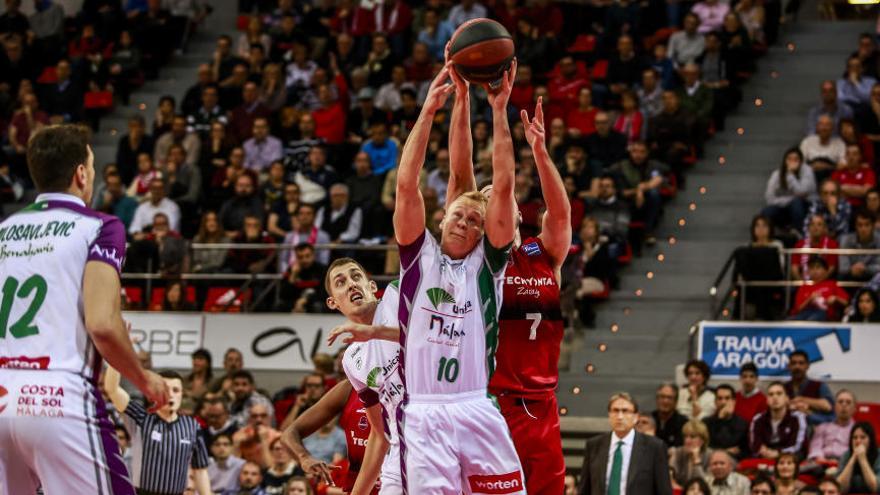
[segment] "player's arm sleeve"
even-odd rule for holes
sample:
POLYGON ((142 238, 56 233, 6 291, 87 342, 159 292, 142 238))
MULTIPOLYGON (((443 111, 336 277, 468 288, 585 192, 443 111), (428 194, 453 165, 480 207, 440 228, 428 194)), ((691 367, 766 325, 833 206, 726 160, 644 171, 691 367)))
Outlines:
POLYGON ((379 400, 379 396, 377 392, 369 388, 367 384, 360 379, 351 367, 351 362, 347 357, 343 359, 343 369, 350 383, 357 393, 361 401, 368 407, 378 404, 379 400))
POLYGON ((200 429, 199 429, 195 438, 193 455, 191 459, 191 467, 194 469, 203 469, 208 467, 209 463, 209 457, 206 445, 205 444, 200 429))
POLYGON ((410 269, 417 260, 419 254, 429 240, 429 237, 426 230, 423 230, 421 234, 411 243, 404 245, 399 244, 399 251, 401 266, 401 272, 410 269))
POLYGON ((124 412, 128 416, 140 427, 142 427, 145 420, 148 414, 144 406, 137 400, 130 400, 124 412))
POLYGON ((105 263, 113 267, 119 273, 121 273, 124 260, 126 239, 125 228, 121 220, 115 217, 106 216, 102 218, 103 222, 95 239, 89 247, 87 261, 97 261, 105 263))
POLYGON ((394 280, 387 285, 382 298, 377 307, 372 324, 376 326, 398 327, 399 323, 398 311, 399 305, 399 280, 394 280))
POLYGON ((509 243, 505 246, 501 248, 497 248, 492 245, 487 236, 484 236, 483 240, 485 251, 485 258, 488 265, 493 274, 496 276, 502 274, 508 261, 510 255, 512 243, 509 243))

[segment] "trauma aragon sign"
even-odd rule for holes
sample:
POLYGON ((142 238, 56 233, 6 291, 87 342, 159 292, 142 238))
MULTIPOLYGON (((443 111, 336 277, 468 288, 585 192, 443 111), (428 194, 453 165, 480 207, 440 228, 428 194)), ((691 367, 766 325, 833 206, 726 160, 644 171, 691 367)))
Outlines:
POLYGON ((761 377, 787 377, 789 356, 794 350, 803 350, 808 354, 811 364, 810 375, 828 380, 851 381, 880 381, 880 367, 875 365, 870 349, 880 349, 880 325, 864 324, 816 324, 800 322, 771 323, 705 322, 700 323, 698 357, 708 364, 713 376, 731 378, 738 377, 740 366, 751 361, 756 365, 761 377))

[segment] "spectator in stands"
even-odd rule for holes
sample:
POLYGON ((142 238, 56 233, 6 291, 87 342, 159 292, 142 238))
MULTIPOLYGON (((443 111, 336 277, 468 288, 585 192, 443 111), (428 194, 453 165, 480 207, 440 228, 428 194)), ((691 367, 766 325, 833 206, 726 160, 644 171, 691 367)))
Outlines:
POLYGON ((23 159, 26 152, 26 148, 28 140, 32 134, 49 124, 49 118, 48 114, 39 108, 39 102, 36 95, 32 93, 26 93, 21 99, 21 104, 20 109, 14 112, 8 130, 8 135, 9 143, 12 147, 16 155, 23 159))
POLYGON ((708 446, 713 449, 722 449, 737 458, 746 454, 748 450, 748 432, 749 424, 742 418, 735 414, 736 403, 735 390, 729 384, 722 384, 715 388, 715 402, 716 410, 715 414, 704 419, 709 435, 708 446))
POLYGON ((565 474, 564 484, 565 490, 563 495, 577 495, 577 479, 575 475, 569 474, 565 474))
POLYGON ((182 113, 188 116, 197 111, 203 102, 201 96, 203 89, 210 85, 216 85, 211 68, 210 64, 202 64, 197 67, 197 79, 196 83, 189 87, 186 92, 181 104, 181 109, 182 113))
POLYGON ((652 153, 671 166, 678 180, 679 187, 684 187, 683 158, 691 151, 691 128, 692 116, 680 107, 680 101, 676 92, 667 90, 662 93, 663 111, 657 116, 650 120, 647 135, 647 142, 652 153))
MULTIPOLYGON (((355 173, 346 180, 346 184, 349 188, 352 204, 361 208, 364 213, 369 217, 369 213, 375 210, 379 205, 379 197, 381 193, 382 185, 382 180, 372 172, 372 168, 370 162, 370 156, 365 152, 361 151, 356 154, 354 158, 354 169, 355 173)), ((439 157, 442 150, 438 150, 437 156, 439 157)))
MULTIPOLYGON (((713 112, 714 98, 712 90, 703 84, 701 80, 700 66, 692 62, 684 65, 681 71, 683 86, 677 91, 681 108, 694 119, 692 123, 696 139, 701 140, 707 138, 707 132, 713 112)), ((705 1, 718 2, 718 0, 703 0, 705 1)))
POLYGON ((841 138, 833 135, 835 129, 834 122, 830 115, 824 114, 819 116, 815 129, 815 133, 804 138, 799 145, 807 164, 811 166, 816 174, 817 180, 821 181, 828 177, 836 168, 838 164, 844 162, 846 153, 845 144, 841 138))
POLYGON ((860 111, 870 102, 871 88, 878 82, 874 77, 864 75, 862 63, 858 56, 851 56, 847 61, 846 68, 844 76, 837 80, 837 89, 838 99, 844 104, 848 105, 855 111, 860 111))
POLYGON ((599 112, 595 114, 595 132, 587 136, 584 141, 591 164, 591 169, 605 169, 626 157, 627 147, 627 140, 626 136, 612 129, 612 123, 609 114, 605 112, 599 112))
POLYGON ((608 237, 609 241, 610 256, 615 259, 623 254, 629 238, 629 229, 630 217, 629 206, 619 199, 616 188, 614 177, 608 173, 599 178, 598 196, 594 199, 587 198, 587 213, 594 217, 599 224, 600 234, 608 237))
MULTIPOLYGON (((198 348, 191 355, 191 372, 185 376, 183 382, 185 395, 201 399, 208 392, 208 387, 213 380, 212 361, 212 357, 209 351, 203 348, 198 348)), ((184 286, 179 280, 173 283, 179 283, 179 297, 183 300, 184 286)), ((170 284, 166 289, 166 294, 170 291, 170 284)))
MULTIPOLYGON (((320 186, 323 194, 321 200, 326 196, 326 192, 330 186, 340 181, 334 167, 327 163, 327 149, 322 145, 316 145, 309 150, 308 159, 308 167, 302 170, 302 177, 313 184, 320 186)), ((297 180, 300 185, 302 189, 303 187, 301 180, 297 180)), ((309 201, 315 203, 315 201, 309 201)))
POLYGON ((832 174, 832 178, 841 185, 841 189, 845 197, 850 204, 855 207, 859 207, 864 205, 864 199, 868 191, 872 189, 876 186, 876 177, 872 168, 863 160, 860 145, 856 143, 846 145, 845 163, 841 164, 837 170, 832 174))
POLYGON ((700 18, 700 22, 698 32, 705 35, 706 33, 721 30, 725 17, 730 10, 730 5, 716 0, 702 0, 694 5, 691 11, 700 18))
POLYGON ((870 288, 867 287, 857 292, 857 296, 853 298, 856 303, 854 308, 852 306, 843 320, 844 322, 859 323, 875 323, 880 322, 880 303, 876 292, 870 288))
POLYGON ((260 186, 260 194, 263 199, 265 208, 268 212, 274 204, 283 198, 285 182, 285 168, 282 160, 278 159, 271 162, 267 170, 268 173, 260 186))
POLYGON ((701 478, 694 478, 689 480, 682 488, 681 493, 687 495, 712 495, 709 485, 701 478))
POLYGON ((644 222, 646 241, 652 245, 662 207, 662 198, 660 190, 665 182, 665 175, 668 171, 664 164, 651 159, 647 145, 643 142, 638 141, 628 145, 629 158, 616 163, 610 167, 609 171, 616 174, 621 185, 623 197, 629 201, 634 217, 644 222))
POLYGON ((681 446, 683 443, 682 428, 689 419, 676 410, 679 394, 679 389, 674 384, 668 383, 664 383, 657 388, 655 396, 656 404, 656 408, 651 414, 656 423, 656 435, 669 447, 681 446))
POLYGON ((263 203, 257 194, 253 176, 247 173, 242 173, 235 182, 235 195, 223 204, 218 214, 221 224, 229 237, 235 237, 241 233, 244 221, 247 216, 252 216, 262 220, 264 215, 263 210, 263 203))
POLYGON ((627 143, 631 144, 641 139, 646 127, 644 124, 645 119, 642 113, 639 109, 639 102, 634 92, 629 90, 621 94, 621 111, 613 122, 613 130, 622 134, 627 138, 627 143))
POLYGON ((134 115, 128 119, 128 133, 124 135, 119 139, 116 156, 116 163, 119 168, 119 173, 124 184, 130 184, 137 172, 138 168, 138 155, 143 154, 152 155, 153 145, 153 139, 150 135, 146 134, 146 127, 144 119, 141 115, 134 115))
MULTIPOLYGON (((852 209, 850 205, 842 196, 841 186, 836 182, 832 180, 826 180, 821 183, 819 201, 813 202, 807 215, 806 219, 808 223, 813 215, 820 215, 824 218, 828 230, 831 236, 835 238, 839 238, 848 232, 849 228, 852 209)), ((809 234, 809 223, 804 228, 805 233, 809 234)))
POLYGON ((645 116, 648 121, 659 115, 663 110, 663 102, 662 97, 664 88, 661 86, 658 73, 654 68, 643 69, 640 86, 636 89, 636 95, 640 104, 641 113, 645 116))
POLYGON ((71 63, 67 59, 62 59, 56 65, 56 82, 45 86, 39 100, 45 110, 50 116, 59 117, 65 122, 76 122, 81 120, 84 95, 84 91, 78 82, 73 79, 71 63))
POLYGON ((832 405, 835 401, 828 385, 822 382, 809 379, 807 375, 809 368, 809 356, 804 350, 795 350, 789 356, 788 368, 791 378, 785 385, 786 392, 791 400, 790 407, 807 415, 811 424, 815 424, 827 422, 833 419, 832 413, 833 409, 832 405))
MULTIPOLYGON (((186 287, 181 280, 176 280, 169 283, 166 286, 161 306, 161 311, 195 311, 194 305, 186 299, 186 287)), ((195 389, 187 386, 188 390, 193 397, 197 398, 204 393, 197 385, 195 389)))
POLYGON ((369 155, 374 174, 378 176, 383 176, 390 170, 396 167, 397 163, 399 150, 397 142, 389 138, 387 124, 380 122, 372 125, 370 129, 370 138, 362 144, 361 150, 369 155))
POLYGON ((163 95, 160 99, 154 116, 152 128, 152 137, 157 138, 170 131, 173 118, 175 115, 176 102, 174 97, 169 95, 163 95))
POLYGON ((816 185, 814 173, 811 167, 805 166, 802 152, 797 148, 793 147, 786 151, 780 167, 773 172, 768 181, 765 192, 766 207, 762 210, 762 214, 770 218, 776 226, 792 226, 798 229, 803 225, 809 204, 816 196, 816 185))
POLYGON ((637 421, 635 429, 639 433, 649 436, 656 436, 656 424, 653 417, 649 414, 641 413, 637 421))
POLYGON ((827 261, 820 256, 812 255, 807 262, 809 279, 814 284, 799 286, 792 311, 792 315, 789 319, 795 320, 818 321, 834 321, 838 318, 839 310, 846 307, 849 301, 849 295, 837 283, 835 279, 829 279, 830 271, 827 261))
POLYGON ((243 368, 243 356, 240 350, 230 347, 224 354, 223 367, 225 371, 223 375, 216 378, 208 388, 212 394, 219 394, 231 400, 235 397, 232 393, 232 378, 235 373, 243 368))
MULTIPOLYGON (((208 211, 203 213, 199 228, 193 240, 195 243, 204 244, 219 244, 231 242, 222 227, 215 211, 208 211)), ((216 273, 220 271, 225 263, 227 251, 226 249, 194 249, 192 256, 192 270, 196 273, 216 273)))
POLYGON ((182 146, 186 154, 185 162, 191 166, 197 166, 200 154, 201 142, 197 134, 187 131, 187 121, 185 116, 181 115, 175 115, 171 122, 171 129, 158 138, 155 145, 154 159, 158 167, 162 168, 166 161, 172 145, 176 144, 182 146))
POLYGON ((245 154, 245 167, 258 173, 264 173, 268 168, 271 163, 282 158, 282 144, 279 139, 269 134, 270 129, 268 118, 257 117, 253 122, 253 136, 244 142, 243 147, 245 154))
POLYGON ((236 489, 241 471, 246 462, 233 454, 231 434, 221 433, 214 437, 214 441, 210 445, 210 449, 212 456, 210 463, 207 469, 210 481, 212 491, 221 495, 236 489))
MULTIPOLYGON (((825 217, 821 215, 811 215, 806 219, 808 223, 807 232, 807 238, 799 241, 795 244, 795 248, 813 248, 834 249, 838 248, 838 243, 828 235, 828 230, 826 224, 825 217)), ((810 275, 807 264, 811 256, 808 254, 796 254, 792 256, 791 264, 793 280, 808 280, 810 275)), ((832 274, 836 271, 838 262, 838 256, 834 254, 820 255, 826 262, 832 274)), ((823 193, 829 193, 832 189, 837 190, 836 183, 830 181, 823 185, 823 193)))
POLYGON ((348 187, 344 184, 338 183, 330 186, 330 201, 329 205, 318 210, 315 222, 315 226, 328 234, 333 243, 356 243, 360 237, 363 220, 362 210, 350 203, 348 187))
POLYGON ((417 41, 426 45, 435 60, 443 60, 446 43, 450 40, 455 28, 448 21, 443 19, 439 11, 435 7, 428 6, 424 9, 423 20, 423 28, 417 32, 417 41))
POLYGON ((767 402, 766 397, 762 390, 757 386, 758 382, 758 370, 756 365, 752 362, 748 362, 743 364, 740 370, 740 389, 736 394, 734 413, 745 421, 750 424, 756 414, 766 411, 767 407, 767 402))
POLYGON ((617 39, 616 53, 611 56, 609 60, 608 71, 606 78, 606 82, 615 100, 618 100, 620 95, 625 91, 629 90, 638 82, 645 64, 643 59, 636 54, 633 39, 631 36, 624 34, 617 39))
POLYGON ((586 443, 585 454, 578 493, 584 495, 599 493, 623 493, 651 495, 668 495, 672 494, 667 457, 664 445, 660 440, 637 433, 634 429, 639 407, 627 393, 618 393, 611 397, 608 404, 608 413, 611 432, 592 437, 586 443), (639 476, 622 476, 622 466, 628 466, 628 473, 638 472, 639 476), (610 489, 606 488, 613 483, 610 489))
POLYGON ((660 82, 660 86, 664 89, 672 89, 676 86, 678 74, 674 62, 668 55, 668 46, 662 43, 659 43, 654 46, 652 56, 648 61, 649 66, 656 72, 660 82))
MULTIPOLYGON (((272 249, 231 249, 227 255, 224 270, 233 273, 259 274, 268 272, 276 258, 276 251, 272 249)), ((236 244, 275 244, 275 240, 263 229, 262 215, 245 214, 243 218, 243 228, 231 241, 236 244)))
POLYGON ((751 247, 771 247, 780 250, 780 267, 784 260, 781 252, 784 247, 781 241, 773 238, 774 226, 769 218, 762 215, 757 215, 752 219, 751 230, 751 247))
POLYGON ((832 120, 832 127, 835 133, 841 119, 854 119, 854 114, 853 110, 849 105, 839 102, 835 82, 830 80, 824 80, 820 86, 820 103, 810 109, 806 122, 805 134, 809 136, 815 133, 819 118, 823 115, 828 115, 832 120))
POLYGON ((128 232, 133 235, 142 233, 146 227, 152 225, 154 217, 158 213, 163 213, 169 221, 169 226, 171 230, 179 232, 181 213, 177 204, 165 196, 165 181, 160 177, 156 176, 149 181, 149 199, 139 205, 135 211, 134 216, 129 226, 128 232))
POLYGON ((134 233, 132 237, 134 241, 129 250, 131 255, 126 263, 127 271, 136 272, 149 272, 151 268, 166 276, 177 276, 186 271, 188 267, 187 244, 178 231, 170 228, 169 216, 162 212, 157 212, 151 222, 149 231, 134 233))
MULTIPOLYGON (((296 209, 295 219, 293 223, 294 227, 284 238, 283 244, 290 246, 296 246, 300 244, 305 243, 313 245, 318 244, 327 244, 331 242, 329 235, 315 225, 316 215, 315 207, 309 204, 303 203, 296 209)), ((296 261, 296 252, 292 251, 288 253, 282 252, 279 258, 279 272, 283 273, 287 271, 288 267, 296 261)), ((317 255, 319 262, 325 265, 329 264, 329 251, 322 249, 317 255)))
POLYGON ((230 134, 241 142, 243 142, 252 137, 254 123, 257 118, 263 118, 267 119, 271 118, 271 111, 259 101, 259 89, 256 83, 249 81, 244 84, 242 91, 242 101, 240 105, 232 110, 230 115, 229 128, 230 134))
POLYGON ((268 232, 274 236, 282 238, 293 229, 293 219, 300 204, 300 191, 299 186, 295 183, 286 183, 283 187, 283 193, 281 198, 274 203, 270 209, 268 217, 268 232))
POLYGON ((846 452, 849 447, 849 440, 852 429, 855 423, 853 417, 856 407, 856 399, 853 393, 843 388, 835 394, 834 415, 834 421, 819 424, 814 428, 809 447, 808 458, 823 464, 829 461, 838 461, 846 452))
POLYGON ((127 195, 119 174, 111 173, 104 178, 105 190, 95 205, 95 209, 115 216, 121 220, 127 230, 133 220, 138 204, 135 199, 127 195))
POLYGON ((750 426, 749 441, 752 456, 768 459, 777 459, 781 453, 801 454, 808 434, 807 418, 801 411, 789 409, 790 402, 784 386, 781 382, 772 382, 767 388, 768 410, 755 416, 750 426))
POLYGON ((237 488, 223 494, 226 495, 268 495, 261 486, 262 480, 262 474, 261 465, 253 462, 246 462, 242 467, 239 475, 237 488))
POLYGON ((711 486, 711 495, 748 495, 749 491, 749 479, 745 476, 739 473, 735 472, 735 460, 729 453, 723 450, 716 450, 711 453, 709 460, 709 473, 705 478, 706 482, 711 486))
MULTIPOLYGON (((181 207, 183 216, 182 228, 187 227, 193 223, 195 213, 198 208, 198 204, 201 197, 201 189, 202 185, 201 172, 197 165, 187 163, 185 152, 182 146, 175 144, 170 148, 164 169, 164 175, 168 197, 173 200, 181 207)), ((191 234, 187 228, 187 236, 191 234)))
POLYGON ((688 384, 680 388, 676 409, 681 414, 691 419, 703 419, 712 416, 715 411, 715 399, 714 392, 708 388, 708 382, 711 375, 708 365, 704 361, 698 360, 691 360, 685 365, 684 374, 688 384))
MULTIPOLYGON (((842 236, 839 246, 844 249, 858 249, 875 250, 880 248, 880 241, 874 228, 875 222, 874 216, 866 210, 860 210, 855 213, 855 232, 842 236)), ((844 255, 839 258, 840 262, 839 273, 841 279, 860 281, 867 281, 880 272, 880 256, 869 254, 861 254, 859 255, 844 255)))
POLYGON ((580 321, 586 328, 592 328, 595 323, 595 313, 593 309, 593 296, 608 291, 614 275, 612 261, 610 257, 607 239, 601 238, 598 223, 594 217, 584 217, 579 233, 580 244, 577 248, 577 255, 572 261, 572 266, 575 272, 571 279, 579 281, 576 285, 575 293, 580 321))
POLYGON ((203 415, 206 425, 204 429, 202 430, 206 445, 211 446, 213 442, 217 440, 221 434, 229 436, 231 448, 231 437, 240 426, 230 416, 227 402, 224 398, 216 397, 210 397, 205 399, 203 410, 203 415))
POLYGON ((285 275, 284 282, 281 287, 281 302, 277 311, 304 313, 320 313, 323 309, 324 302, 327 296, 323 286, 323 282, 327 267, 316 260, 315 249, 311 244, 301 243, 294 247, 295 260, 289 267, 285 275))
POLYGON ((446 202, 447 188, 450 172, 449 151, 446 147, 437 150, 434 161, 435 166, 434 170, 430 171, 427 176, 426 183, 427 187, 436 192, 439 206, 443 206, 446 202))
POLYGON ((293 458, 292 451, 283 443, 280 437, 272 441, 269 447, 272 461, 271 465, 263 472, 263 481, 261 486, 266 490, 267 495, 278 494, 285 494, 284 489, 289 480, 295 476, 304 476, 305 473, 300 466, 293 458))
POLYGON ((705 35, 705 52, 696 60, 702 75, 700 84, 710 89, 712 93, 712 119, 717 131, 724 130, 726 114, 737 105, 742 96, 740 90, 731 84, 731 77, 728 72, 727 63, 720 38, 718 32, 710 32, 705 35))
POLYGON ((334 419, 324 425, 316 432, 303 440, 303 444, 307 450, 311 453, 314 458, 329 464, 335 463, 345 458, 347 453, 346 442, 346 434, 337 425, 336 419, 334 419))
POLYGON ((187 127, 187 132, 192 133, 196 133, 202 140, 206 140, 209 136, 212 123, 217 122, 224 125, 228 124, 227 114, 220 105, 219 89, 214 83, 210 83, 202 87, 200 98, 201 105, 190 113, 186 115, 187 127))
POLYGON ((878 454, 877 440, 874 427, 868 422, 859 422, 852 429, 849 442, 849 449, 842 457, 839 464, 840 468, 836 480, 840 486, 842 493, 877 493, 880 488, 880 458, 878 454))
POLYGON ((673 483, 682 487, 688 480, 696 477, 703 478, 707 472, 709 467, 709 433, 704 423, 698 420, 690 420, 683 427, 682 432, 684 440, 683 446, 670 448, 669 457, 669 466, 673 469, 673 483))
MULTIPOLYGON (((547 89, 550 97, 544 100, 544 105, 551 103, 564 109, 577 107, 581 108, 582 112, 579 118, 585 123, 589 114, 585 109, 594 103, 593 98, 589 99, 590 105, 586 105, 587 99, 582 90, 590 88, 589 76, 585 67, 578 65, 572 56, 566 55, 558 61, 555 75, 549 80, 547 89)), ((589 134, 589 125, 582 132, 589 134)), ((589 96, 597 96, 590 93, 589 96)), ((570 124, 569 127, 575 127, 570 124)))
POLYGON ((457 29, 462 24, 470 20, 488 16, 488 10, 482 4, 474 0, 462 0, 459 4, 455 5, 449 12, 447 19, 453 29, 457 29))
POLYGON ((683 30, 677 32, 671 35, 668 42, 668 56, 677 66, 681 67, 688 63, 694 62, 704 52, 705 42, 703 35, 699 32, 700 20, 696 14, 692 13, 685 14, 683 25, 683 30))
POLYGON ((253 376, 250 372, 240 369, 231 375, 232 381, 232 392, 234 396, 234 400, 230 407, 230 411, 233 419, 240 425, 248 424, 250 417, 250 411, 251 407, 258 404, 266 406, 268 413, 267 424, 271 425, 274 420, 273 407, 271 401, 266 397, 256 390, 253 376))
POLYGON ((777 459, 774 468, 774 475, 777 495, 797 495, 801 489, 806 485, 798 479, 799 474, 798 457, 792 453, 783 453, 777 459))

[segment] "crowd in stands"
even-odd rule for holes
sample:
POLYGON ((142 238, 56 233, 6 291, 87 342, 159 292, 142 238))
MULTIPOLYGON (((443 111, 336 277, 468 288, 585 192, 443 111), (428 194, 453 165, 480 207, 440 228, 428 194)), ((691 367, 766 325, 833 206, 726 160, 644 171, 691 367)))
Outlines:
MULTIPOLYGON (((880 86, 878 82, 880 53, 872 33, 858 36, 858 47, 848 58, 838 79, 823 81, 819 88, 819 99, 807 115, 804 136, 800 143, 784 152, 778 168, 772 172, 766 186, 766 205, 752 222, 751 248, 797 248, 878 250, 880 245, 880 200, 877 181, 878 155, 875 148, 880 141, 880 86)), ((876 292, 880 285, 880 254, 870 252, 859 254, 813 253, 791 255, 787 260, 781 256, 752 256, 748 262, 753 265, 751 272, 759 271, 769 275, 765 279, 783 280, 787 274, 791 280, 810 282, 792 289, 790 307, 784 309, 785 292, 781 289, 758 288, 746 302, 745 318, 826 321, 878 322, 880 318, 876 292)))
MULTIPOLYGON (((566 4, 545 0, 385 2, 356 6, 347 1, 297 2, 290 0, 239 1, 238 33, 218 37, 214 54, 195 69, 196 80, 184 95, 163 97, 151 120, 134 113, 119 141, 115 163, 102 165, 93 207, 121 217, 130 234, 127 273, 156 273, 170 281, 182 273, 275 275, 280 281, 276 299, 256 305, 255 310, 315 311, 322 299, 320 278, 331 252, 307 247, 330 243, 377 246, 392 244, 391 212, 399 152, 417 116, 431 78, 443 66, 445 46, 455 29, 467 20, 486 15, 499 20, 514 37, 519 68, 509 110, 517 160, 516 197, 523 215, 522 235, 536 234, 543 205, 533 159, 517 115, 520 109, 532 111, 539 96, 550 128, 548 146, 570 193, 575 246, 563 278, 570 307, 578 309, 581 324, 592 326, 594 301, 606 298, 616 283, 617 269, 654 242, 664 203, 685 185, 686 170, 700 157, 705 141, 724 127, 725 115, 739 104, 740 86, 754 70, 754 61, 777 36, 780 2, 743 0, 733 5, 718 1, 566 4), (229 244, 283 244, 279 249, 228 249, 229 244), (222 244, 226 248, 192 249, 192 244, 222 244)), ((0 168, 6 193, 20 198, 29 185, 21 151, 28 133, 51 119, 81 120, 86 117, 68 108, 87 90, 112 90, 124 97, 183 45, 188 29, 207 13, 196 2, 145 2, 91 1, 76 18, 61 18, 54 58, 33 56, 29 59, 55 64, 56 83, 39 83, 40 72, 0 71, 0 77, 9 84, 9 117, 10 169, 0 168), (48 96, 62 90, 78 92, 62 99, 48 96), (29 97, 27 87, 46 88, 29 97), (177 5, 189 5, 185 17, 177 5)), ((430 140, 423 184, 429 227, 437 230, 446 198, 449 112, 439 114, 430 140)), ((484 90, 472 85, 471 105, 474 160, 478 182, 488 180, 491 169, 491 115, 484 90)), ((371 273, 396 275, 397 256, 379 251, 354 251, 371 273)), ((18 35, 0 22, 9 61, 34 37, 18 35)), ((145 294, 130 301, 132 308, 180 304, 145 294)), ((193 308, 205 309, 206 289, 180 293, 193 308)), ((51 1, 38 4, 58 11, 51 1)))

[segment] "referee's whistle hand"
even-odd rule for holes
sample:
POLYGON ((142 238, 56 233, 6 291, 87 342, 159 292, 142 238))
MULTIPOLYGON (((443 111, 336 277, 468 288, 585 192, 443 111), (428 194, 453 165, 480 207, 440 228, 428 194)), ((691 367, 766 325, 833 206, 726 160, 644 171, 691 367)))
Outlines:
POLYGON ((146 371, 147 379, 143 392, 148 404, 151 404, 148 411, 154 413, 168 403, 170 396, 170 391, 167 383, 163 378, 153 371, 146 371))

